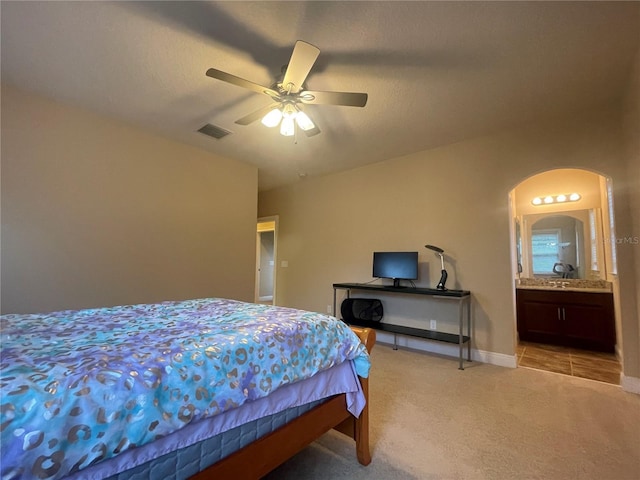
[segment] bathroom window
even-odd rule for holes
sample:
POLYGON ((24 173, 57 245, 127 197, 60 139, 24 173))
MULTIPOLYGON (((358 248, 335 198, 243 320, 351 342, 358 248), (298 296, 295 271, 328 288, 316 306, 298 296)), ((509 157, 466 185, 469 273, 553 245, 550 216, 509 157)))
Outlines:
POLYGON ((533 271, 534 275, 554 275, 553 268, 556 263, 560 261, 560 230, 554 229, 548 230, 539 230, 532 234, 532 257, 533 271))

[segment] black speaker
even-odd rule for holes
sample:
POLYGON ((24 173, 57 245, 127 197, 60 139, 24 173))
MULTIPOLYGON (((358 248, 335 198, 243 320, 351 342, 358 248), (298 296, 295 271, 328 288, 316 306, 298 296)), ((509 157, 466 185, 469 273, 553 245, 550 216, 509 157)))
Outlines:
POLYGON ((383 307, 381 301, 378 299, 360 298, 346 298, 341 305, 341 314, 344 321, 348 323, 359 320, 378 322, 383 318, 383 307))

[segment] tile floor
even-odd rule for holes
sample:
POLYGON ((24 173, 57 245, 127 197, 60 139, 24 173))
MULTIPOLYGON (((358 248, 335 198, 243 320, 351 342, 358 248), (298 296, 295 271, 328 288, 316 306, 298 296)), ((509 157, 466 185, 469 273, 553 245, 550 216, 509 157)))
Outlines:
POLYGON ((618 385, 620 381, 621 366, 615 355, 611 353, 594 352, 566 347, 526 342, 520 342, 517 350, 519 366, 532 368, 585 378, 618 385))

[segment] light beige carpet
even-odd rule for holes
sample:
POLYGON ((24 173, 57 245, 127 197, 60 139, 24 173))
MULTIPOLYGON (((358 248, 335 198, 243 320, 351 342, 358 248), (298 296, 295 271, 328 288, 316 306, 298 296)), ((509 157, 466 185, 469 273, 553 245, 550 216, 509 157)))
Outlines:
POLYGON ((335 432, 330 432, 269 475, 267 479, 523 479, 640 480, 640 396, 624 392, 620 387, 579 378, 523 368, 511 369, 473 362, 463 371, 457 370, 457 360, 392 348, 379 344, 373 349, 370 397, 372 463, 365 468, 357 463, 353 441, 335 432))

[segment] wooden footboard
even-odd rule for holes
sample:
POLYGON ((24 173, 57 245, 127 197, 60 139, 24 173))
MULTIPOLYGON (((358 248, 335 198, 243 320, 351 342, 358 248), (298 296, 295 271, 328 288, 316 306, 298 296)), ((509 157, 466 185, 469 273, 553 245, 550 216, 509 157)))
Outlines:
MULTIPOLYGON (((367 402, 360 416, 356 418, 347 411, 345 394, 337 395, 268 435, 261 438, 190 478, 197 480, 231 478, 259 479, 280 465, 328 431, 334 428, 355 440, 357 459, 362 465, 368 465, 371 461, 369 445, 368 386, 368 379, 359 377, 367 402)), ((375 330, 352 327, 370 353, 375 343, 375 330)))
MULTIPOLYGON (((343 421, 333 428, 353 438, 356 442, 356 452, 358 461, 363 465, 368 465, 371 461, 371 457, 369 445, 369 401, 368 378, 360 378, 361 385, 366 399, 366 404, 358 419, 351 414, 343 421)), ((376 335, 374 330, 365 328, 351 327, 353 331, 357 334, 370 353, 375 343, 376 335)))

